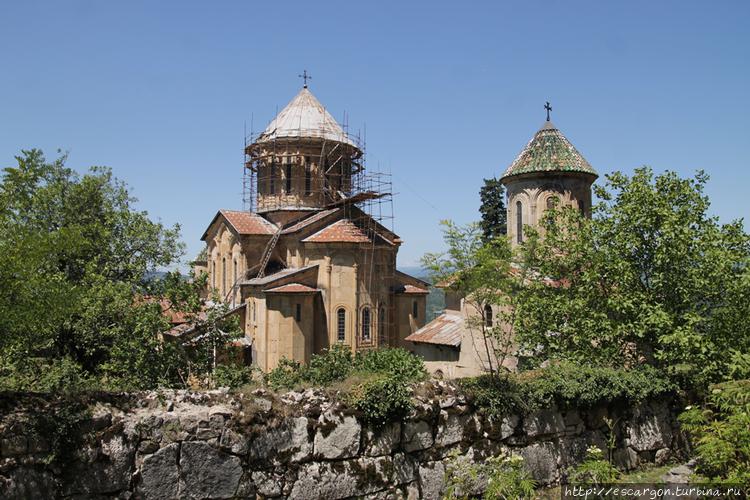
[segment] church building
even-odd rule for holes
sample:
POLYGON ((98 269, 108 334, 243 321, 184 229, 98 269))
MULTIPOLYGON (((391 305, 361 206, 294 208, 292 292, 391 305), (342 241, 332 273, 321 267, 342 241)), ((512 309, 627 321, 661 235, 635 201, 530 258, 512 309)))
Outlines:
POLYGON ((249 210, 218 210, 201 238, 206 244, 206 259, 194 268, 208 273, 208 287, 223 300, 234 305, 241 316, 249 360, 264 371, 274 369, 282 358, 303 362, 334 344, 347 345, 353 352, 385 346, 404 346, 406 337, 424 325, 428 284, 396 270, 397 255, 402 239, 367 210, 391 193, 378 191, 376 184, 369 182, 363 160, 363 149, 333 118, 305 85, 295 97, 245 149, 245 182, 251 202, 249 210))
MULTIPOLYGON (((524 228, 531 227, 538 229, 545 210, 555 205, 577 208, 584 216, 590 216, 591 199, 591 186, 598 176, 594 169, 551 121, 549 115, 551 108, 547 102, 547 120, 506 170, 500 179, 506 189, 507 235, 514 246, 524 243, 524 228)), ((495 368, 496 360, 489 357, 481 329, 475 325, 483 323, 488 327, 497 326, 494 319, 500 316, 493 306, 485 305, 481 315, 472 307, 467 307, 467 301, 445 284, 446 308, 438 317, 406 338, 411 345, 410 349, 424 357, 429 371, 451 377, 475 376, 495 368)), ((504 358, 502 365, 507 369, 514 370, 517 362, 515 358, 504 358)))

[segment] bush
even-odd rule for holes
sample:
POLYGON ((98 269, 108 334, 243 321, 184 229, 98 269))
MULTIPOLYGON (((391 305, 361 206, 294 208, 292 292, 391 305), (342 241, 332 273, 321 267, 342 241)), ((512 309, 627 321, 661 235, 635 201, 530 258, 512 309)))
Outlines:
POLYGON ((316 386, 327 386, 334 382, 345 379, 351 372, 353 368, 353 361, 351 351, 349 347, 341 344, 336 344, 319 355, 313 355, 308 365, 301 368, 302 377, 307 382, 316 386))
POLYGON ((387 373, 401 380, 416 381, 424 379, 427 375, 422 358, 418 357, 402 348, 388 348, 359 352, 355 358, 355 365, 357 370, 365 372, 378 373, 387 373))
POLYGON ((284 358, 279 361, 278 366, 269 372, 265 378, 267 384, 274 390, 285 389, 291 389, 299 386, 303 381, 301 363, 284 358))
POLYGON ((349 396, 351 406, 361 412, 364 420, 370 422, 378 424, 384 424, 389 421, 403 418, 411 408, 411 392, 404 380, 395 376, 382 376, 358 385, 349 396))
POLYGON ((613 483, 619 476, 619 471, 608 462, 604 457, 602 450, 595 446, 592 446, 587 449, 587 455, 585 461, 573 469, 570 473, 569 478, 569 482, 574 483, 581 483, 589 485, 599 486, 608 483, 613 483))
POLYGON ((707 477, 713 481, 721 481, 730 484, 750 485, 750 380, 738 380, 711 386, 711 392, 703 407, 688 407, 679 417, 679 421, 692 440, 698 461, 696 472, 707 477))
POLYGON ((0 391, 24 391, 60 394, 97 389, 101 387, 94 378, 84 371, 82 367, 68 357, 55 360, 50 360, 42 358, 30 358, 24 363, 3 363, 0 367, 0 391))
POLYGON ((486 375, 460 381, 477 406, 485 408, 491 416, 500 416, 515 413, 525 414, 538 409, 554 406, 561 408, 589 408, 598 404, 616 401, 636 403, 673 391, 676 387, 654 367, 644 366, 631 370, 592 366, 579 366, 567 363, 562 363, 548 368, 508 375, 504 377, 486 375))
POLYGON ((252 382, 252 372, 250 368, 244 366, 232 364, 223 364, 217 366, 213 373, 213 382, 215 387, 227 387, 231 389, 239 388, 252 382))
POLYGON ((484 463, 475 464, 460 456, 458 450, 450 453, 446 464, 445 475, 446 492, 444 497, 446 500, 475 498, 474 492, 481 486, 479 478, 486 478, 487 483, 483 499, 530 499, 535 497, 535 490, 536 484, 524 466, 524 461, 522 457, 517 455, 502 455, 488 458, 484 463))

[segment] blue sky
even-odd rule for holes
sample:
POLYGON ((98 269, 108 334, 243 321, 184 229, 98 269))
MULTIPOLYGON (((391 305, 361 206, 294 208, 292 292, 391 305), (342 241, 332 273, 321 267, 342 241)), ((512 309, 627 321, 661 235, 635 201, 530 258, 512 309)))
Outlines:
POLYGON ((648 165, 689 175, 699 168, 709 172, 712 211, 724 221, 749 216, 750 152, 748 113, 750 78, 750 1, 626 1, 447 2, 53 1, 25 0, 0 4, 0 166, 9 166, 22 148, 40 147, 52 158, 59 147, 70 152, 69 166, 82 170, 91 165, 106 165, 130 185, 142 208, 167 224, 180 223, 190 258, 201 249, 200 236, 218 208, 241 208, 243 124, 261 129, 301 88, 299 73, 306 68, 313 76, 310 89, 339 121, 346 111, 351 130, 367 129, 368 166, 393 172, 395 228, 405 241, 399 256, 399 265, 414 265, 423 253, 442 248, 438 221, 447 217, 462 223, 478 219, 478 190, 484 178, 501 174, 544 120, 543 102, 552 101, 554 122, 601 174, 648 165))

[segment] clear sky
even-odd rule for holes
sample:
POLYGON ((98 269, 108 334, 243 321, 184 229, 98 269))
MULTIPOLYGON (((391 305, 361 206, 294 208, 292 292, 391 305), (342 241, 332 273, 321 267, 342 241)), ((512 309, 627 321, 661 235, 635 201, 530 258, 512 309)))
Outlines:
POLYGON ((69 166, 82 170, 91 165, 106 165, 130 185, 142 208, 165 223, 180 223, 190 258, 202 248, 199 238, 218 208, 241 208, 243 124, 261 129, 302 87, 297 75, 305 68, 314 76, 309 88, 339 121, 346 111, 351 129, 367 129, 368 165, 393 171, 395 228, 404 240, 398 264, 413 266, 424 252, 442 248, 438 221, 447 217, 462 223, 478 219, 478 192, 483 178, 500 175, 544 121, 544 101, 551 100, 553 121, 601 174, 646 165, 690 175, 697 169, 709 171, 712 211, 724 221, 750 216, 750 144, 748 114, 750 82, 750 3, 746 1, 600 1, 428 2, 74 1, 4 1, 0 6, 0 166, 10 166, 19 150, 39 146, 52 158, 59 147, 70 152, 69 166))

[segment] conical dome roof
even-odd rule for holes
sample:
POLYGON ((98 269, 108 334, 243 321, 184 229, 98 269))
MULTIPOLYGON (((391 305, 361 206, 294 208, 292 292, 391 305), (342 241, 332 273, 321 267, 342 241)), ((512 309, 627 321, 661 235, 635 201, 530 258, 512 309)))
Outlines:
POLYGON ((501 179, 524 174, 554 172, 567 173, 583 173, 598 177, 597 173, 593 168, 551 121, 547 121, 540 129, 504 173, 501 179))
POLYGON ((310 91, 305 86, 270 123, 264 131, 259 136, 255 142, 267 142, 275 139, 298 138, 320 138, 356 146, 344 132, 342 128, 310 91))

